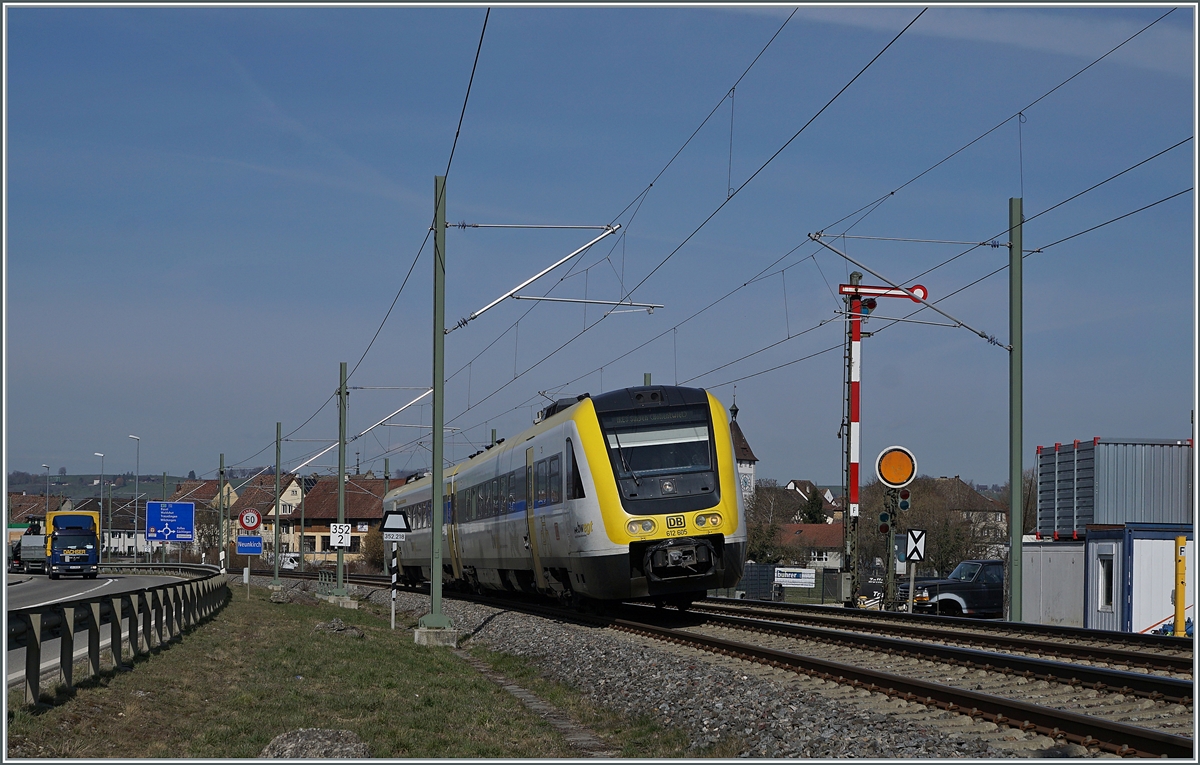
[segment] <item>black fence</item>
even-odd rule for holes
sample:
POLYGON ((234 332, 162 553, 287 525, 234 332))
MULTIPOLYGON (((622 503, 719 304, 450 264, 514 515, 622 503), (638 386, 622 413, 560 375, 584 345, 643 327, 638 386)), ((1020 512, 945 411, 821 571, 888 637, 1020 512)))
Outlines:
POLYGON ((743 577, 735 587, 711 590, 710 594, 716 596, 768 601, 808 604, 839 604, 839 571, 835 569, 816 569, 815 586, 810 588, 800 587, 785 587, 775 584, 775 565, 759 564, 748 562, 745 566, 743 577))

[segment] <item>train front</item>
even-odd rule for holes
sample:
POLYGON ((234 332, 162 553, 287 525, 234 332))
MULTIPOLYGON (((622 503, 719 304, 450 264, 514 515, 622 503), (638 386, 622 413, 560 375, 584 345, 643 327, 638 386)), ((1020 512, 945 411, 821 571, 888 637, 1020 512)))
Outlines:
POLYGON ((708 589, 734 586, 742 575, 746 542, 746 529, 729 425, 720 401, 702 389, 660 386, 621 389, 590 398, 595 419, 581 428, 607 540, 629 562, 624 568, 592 558, 595 565, 587 575, 587 590, 595 597, 646 598, 680 605, 702 596, 708 589))

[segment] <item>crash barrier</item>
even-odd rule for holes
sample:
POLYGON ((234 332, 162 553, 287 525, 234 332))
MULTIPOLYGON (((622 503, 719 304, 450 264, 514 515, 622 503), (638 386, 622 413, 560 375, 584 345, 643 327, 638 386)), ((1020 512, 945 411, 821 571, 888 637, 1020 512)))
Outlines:
POLYGON ((58 671, 68 689, 73 687, 75 632, 87 630, 87 667, 90 678, 100 675, 101 628, 106 622, 110 629, 110 649, 114 666, 123 666, 126 643, 131 658, 182 638, 183 632, 208 619, 229 599, 227 579, 216 566, 189 564, 124 564, 119 566, 101 566, 103 573, 134 572, 142 575, 166 573, 182 576, 187 580, 118 593, 90 596, 43 605, 8 611, 7 651, 25 648, 25 701, 32 704, 39 701, 43 642, 55 638, 60 640, 58 671), (128 631, 123 625, 128 618, 128 631))

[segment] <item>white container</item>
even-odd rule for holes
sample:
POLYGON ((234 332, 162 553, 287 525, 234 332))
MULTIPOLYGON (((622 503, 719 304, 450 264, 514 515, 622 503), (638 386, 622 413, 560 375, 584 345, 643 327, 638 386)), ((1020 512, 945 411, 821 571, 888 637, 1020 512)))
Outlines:
POLYGON ((1185 600, 1185 616, 1195 619, 1194 600, 1195 564, 1194 536, 1192 526, 1130 523, 1106 526, 1093 525, 1087 528, 1085 575, 1086 607, 1084 627, 1094 629, 1148 633, 1174 620, 1175 566, 1175 537, 1187 537, 1186 551, 1187 581, 1185 600))

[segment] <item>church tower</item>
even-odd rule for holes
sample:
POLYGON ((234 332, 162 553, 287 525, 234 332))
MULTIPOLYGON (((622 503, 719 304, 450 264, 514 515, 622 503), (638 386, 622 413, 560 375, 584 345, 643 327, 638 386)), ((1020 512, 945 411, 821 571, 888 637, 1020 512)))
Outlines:
POLYGON ((753 494, 755 485, 755 474, 757 459, 750 447, 736 419, 739 411, 736 402, 736 391, 733 404, 730 409, 731 419, 730 426, 737 469, 740 490, 744 501, 748 502, 753 494))

